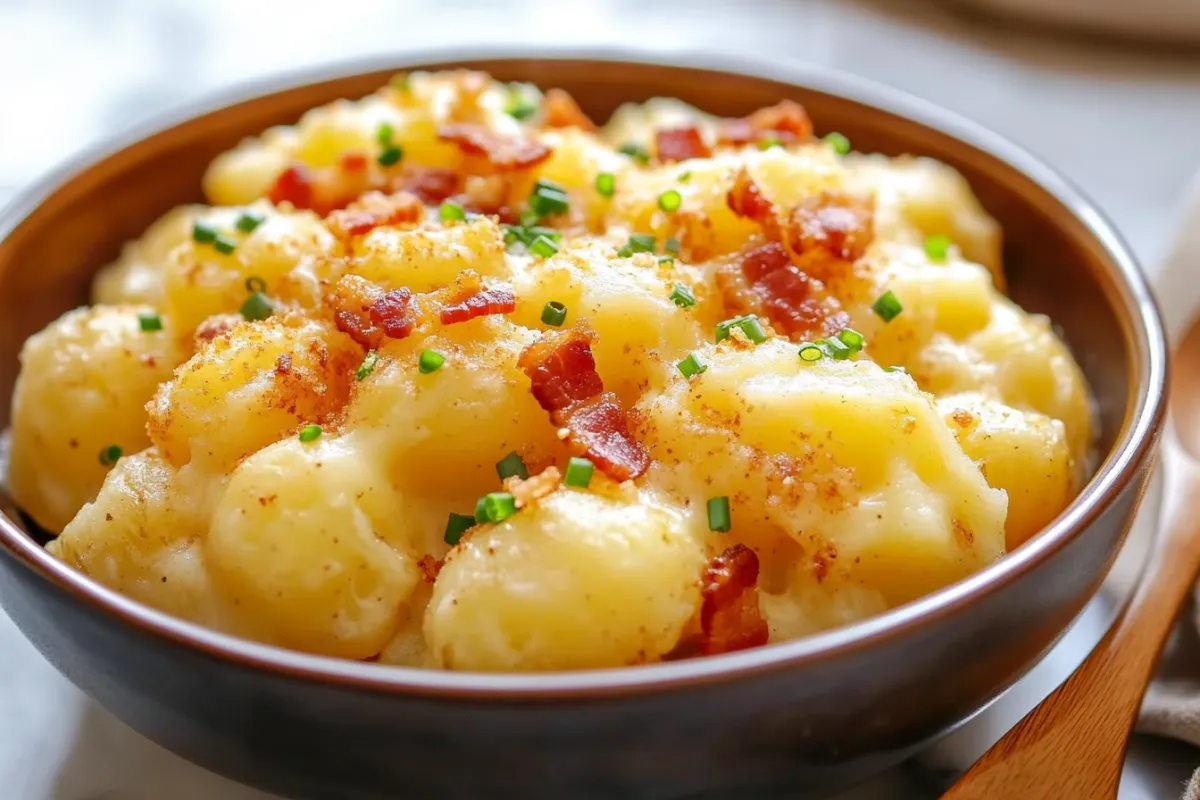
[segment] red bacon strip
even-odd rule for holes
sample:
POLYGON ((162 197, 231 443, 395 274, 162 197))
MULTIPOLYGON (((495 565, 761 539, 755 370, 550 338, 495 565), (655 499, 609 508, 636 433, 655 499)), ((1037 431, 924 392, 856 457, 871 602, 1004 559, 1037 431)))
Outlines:
POLYGON ((802 105, 790 100, 784 100, 776 105, 759 109, 745 118, 725 120, 718 124, 717 137, 720 144, 739 146, 772 138, 786 144, 806 141, 811 138, 813 130, 811 121, 802 105))
POLYGON ((406 192, 398 192, 391 195, 385 195, 379 192, 371 192, 364 195, 344 209, 333 211, 326 218, 327 225, 335 235, 344 240, 368 233, 376 227, 419 222, 424 216, 424 205, 416 195, 406 192))
POLYGON ((482 125, 465 123, 447 125, 438 129, 438 139, 453 143, 466 155, 484 157, 498 171, 516 171, 530 168, 548 159, 552 152, 551 148, 541 142, 521 134, 505 135, 493 131, 482 125))
POLYGON ((760 611, 756 584, 759 572, 758 558, 753 549, 737 543, 709 561, 702 580, 700 621, 702 634, 700 648, 702 655, 712 655, 736 651, 766 644, 769 638, 769 628, 760 611))
POLYGON ((580 108, 572 96, 562 89, 552 88, 546 92, 544 99, 545 121, 545 126, 557 128, 576 127, 585 131, 594 131, 596 126, 593 122, 580 108))
POLYGON ((273 204, 277 206, 284 202, 288 202, 298 209, 307 209, 312 207, 313 199, 313 180, 310 172, 304 165, 292 165, 282 172, 268 191, 267 197, 273 204))
POLYGON ((460 182, 458 174, 452 170, 443 168, 409 167, 391 180, 390 187, 393 191, 404 190, 416 195, 425 205, 437 205, 459 192, 460 182))
POLYGON ((411 334, 417 319, 410 306, 412 295, 408 289, 403 287, 388 292, 374 301, 369 308, 369 316, 372 323, 383 331, 384 335, 393 339, 402 339, 411 334))
POLYGON ((685 127, 658 130, 655 135, 657 156, 660 161, 681 161, 694 158, 701 158, 711 156, 711 151, 704 141, 698 128, 691 126, 685 127))
POLYGON ((590 346, 593 335, 580 327, 564 332, 548 332, 522 352, 518 363, 530 378, 532 392, 541 407, 549 412, 552 423, 568 431, 567 442, 572 451, 587 457, 608 476, 619 481, 631 480, 643 474, 650 464, 649 454, 630 432, 627 417, 614 394, 604 391, 603 382, 596 370, 590 346))
POLYGON ((743 167, 736 175, 732 186, 726 196, 727 205, 736 215, 762 223, 774 219, 775 211, 773 204, 765 198, 745 167, 743 167))
POLYGON ((873 211, 869 202, 837 192, 823 192, 819 195, 807 197, 792 210, 786 225, 786 243, 792 251, 799 255, 820 251, 827 256, 846 262, 852 262, 862 257, 873 238, 873 211))
POLYGON ((440 320, 442 324, 449 325, 467 321, 481 316, 510 313, 515 310, 515 297, 510 290, 498 288, 484 289, 453 304, 443 306, 440 312, 440 320))

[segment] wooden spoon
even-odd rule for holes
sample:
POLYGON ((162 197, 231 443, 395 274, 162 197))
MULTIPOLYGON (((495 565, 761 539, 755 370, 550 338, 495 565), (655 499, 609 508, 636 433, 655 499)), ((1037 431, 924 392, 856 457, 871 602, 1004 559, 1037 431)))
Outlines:
POLYGON ((1200 570, 1200 319, 1196 319, 1175 352, 1170 393, 1170 408, 1175 434, 1187 457, 1180 460, 1180 490, 1183 499, 1165 525, 1135 594, 1110 631, 1067 681, 1038 705, 988 751, 943 796, 943 800, 1020 798, 1024 800, 1099 800, 1116 797, 1127 744, 1144 693, 1172 625, 1200 570))

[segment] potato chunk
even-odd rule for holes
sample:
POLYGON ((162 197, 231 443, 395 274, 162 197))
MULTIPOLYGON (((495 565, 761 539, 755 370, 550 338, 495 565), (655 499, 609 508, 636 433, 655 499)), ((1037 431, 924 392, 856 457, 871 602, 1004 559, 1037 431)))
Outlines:
POLYGON ((92 299, 95 304, 143 303, 161 307, 164 297, 165 269, 169 255, 176 247, 191 238, 193 222, 205 212, 205 206, 189 205, 175 208, 153 223, 137 240, 127 243, 116 261, 102 269, 93 282, 92 299))
POLYGON ((145 403, 168 376, 177 358, 166 331, 141 331, 138 313, 153 314, 150 306, 99 306, 71 311, 26 341, 21 353, 22 370, 15 384, 9 481, 15 499, 42 527, 59 532, 87 501, 94 499, 110 467, 100 461, 100 451, 114 445, 128 455, 147 447, 145 403))
POLYGON ((355 245, 355 256, 349 270, 389 289, 405 287, 414 292, 425 292, 449 286, 461 271, 469 269, 484 277, 507 277, 510 271, 506 261, 503 235, 498 225, 490 218, 480 218, 467 223, 443 225, 434 224, 406 230, 390 227, 375 228, 355 245))
POLYGON ((304 651, 350 658, 362 658, 378 654, 391 637, 403 604, 421 580, 414 561, 402 548, 391 544, 406 538, 397 532, 405 523, 401 498, 392 491, 381 471, 348 439, 321 438, 307 444, 292 436, 251 456, 236 469, 215 508, 204 549, 216 586, 263 640, 304 651))
POLYGON ((673 648, 700 601, 698 580, 705 561, 703 547, 688 534, 679 514, 645 499, 603 496, 596 493, 562 489, 500 524, 476 528, 449 557, 436 582, 425 620, 425 633, 434 660, 441 667, 465 670, 550 670, 619 666, 656 660, 673 648))

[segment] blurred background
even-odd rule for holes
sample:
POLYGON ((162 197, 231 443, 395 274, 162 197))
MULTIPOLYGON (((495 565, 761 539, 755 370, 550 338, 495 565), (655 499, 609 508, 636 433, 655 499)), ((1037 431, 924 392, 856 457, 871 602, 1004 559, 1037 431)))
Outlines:
MULTIPOLYGON (((620 0, 332 0, 0 0, 0 205, 42 174, 115 133, 208 94, 273 74, 440 47, 633 48, 656 54, 713 54, 772 62, 808 61, 834 67, 897 87, 974 118, 1039 155, 1082 187, 1116 223, 1152 273, 1171 244, 1184 196, 1200 164, 1200 0, 620 0)), ((0 794, 18 800, 147 800, 160 794, 138 794, 122 777, 141 769, 177 786, 176 800, 235 796, 192 768, 176 763, 83 698, 42 660, 0 615, 0 794), (30 743, 41 755, 30 760, 30 743)), ((1182 745, 1141 738, 1121 798, 1174 797, 1200 754, 1182 745)), ((907 770, 904 786, 929 782, 915 770, 907 770)))

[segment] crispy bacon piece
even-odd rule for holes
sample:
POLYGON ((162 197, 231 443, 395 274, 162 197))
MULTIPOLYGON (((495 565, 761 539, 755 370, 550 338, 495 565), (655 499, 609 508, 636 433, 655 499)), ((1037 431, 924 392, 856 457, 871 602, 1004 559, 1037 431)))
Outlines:
POLYGON ((735 176, 733 185, 726 195, 727 206, 737 215, 762 223, 774 219, 775 211, 773 204, 763 196, 759 188, 744 166, 735 176))
POLYGON ((497 171, 514 171, 528 169, 548 159, 552 152, 550 147, 523 134, 504 135, 493 131, 483 125, 462 123, 442 126, 438 131, 438 139, 453 143, 466 155, 484 157, 497 171))
POLYGON ((702 158, 711 155, 711 150, 704 141, 698 128, 694 126, 683 127, 657 130, 655 135, 657 156, 660 161, 680 161, 695 158, 702 158))
POLYGON ((819 195, 807 197, 792 209, 785 225, 786 244, 798 256, 819 251, 824 255, 846 262, 852 262, 862 257, 873 237, 873 209, 868 201, 837 192, 823 192, 819 195))
POLYGON ((374 301, 369 308, 369 317, 373 325, 381 329, 387 338, 402 339, 411 334, 415 326, 416 317, 410 305, 412 298, 411 292, 405 287, 388 292, 374 301))
POLYGON ((757 110, 745 118, 724 120, 718 125, 717 136, 719 144, 738 146, 773 138, 785 143, 802 142, 811 138, 813 130, 811 121, 802 105, 790 100, 784 100, 777 104, 757 110))
POLYGON ((376 227, 419 222, 424 216, 424 205, 415 194, 402 191, 389 195, 374 191, 365 194, 344 209, 333 211, 326 218, 327 227, 339 238, 345 240, 368 233, 376 227))
POLYGON ((313 179, 310 171, 305 166, 297 164, 288 167, 279 175, 267 194, 267 198, 276 206, 284 202, 288 202, 298 209, 307 209, 312 207, 313 199, 313 179))
POLYGON ((374 179, 367 169, 359 167, 355 152, 343 157, 336 166, 314 169, 299 163, 290 164, 278 177, 267 193, 267 197, 275 205, 287 202, 297 209, 310 209, 323 216, 337 209, 343 208, 374 186, 374 179))
POLYGON ((756 584, 759 572, 758 558, 753 549, 737 543, 709 561, 702 580, 700 621, 702 633, 700 647, 701 655, 712 655, 736 651, 767 644, 770 630, 760 611, 756 584))
POLYGON ((455 171, 445 168, 409 167, 391 180, 389 185, 393 191, 405 190, 415 195, 426 205, 436 205, 456 194, 460 187, 460 179, 455 171))
POLYGON ((585 131, 594 131, 596 127, 592 120, 584 113, 570 94, 562 89, 552 88, 546 92, 544 98, 545 126, 557 128, 575 127, 585 131))
POLYGON ((333 310, 336 327, 351 338, 362 347, 370 349, 377 348, 382 342, 384 332, 371 321, 371 310, 374 303, 385 294, 374 284, 358 275, 345 275, 338 280, 327 299, 330 306, 333 310))
POLYGON ((515 310, 515 297, 510 290, 502 288, 483 289, 451 305, 443 306, 440 312, 440 320, 442 324, 449 325, 467 321, 481 316, 510 313, 515 310))
POLYGON ((243 319, 240 314, 220 314, 209 317, 199 324, 193 335, 194 342, 198 348, 202 342, 208 342, 229 331, 243 319))
POLYGON ((567 442, 572 451, 587 457, 608 476, 619 481, 631 480, 643 474, 650 464, 649 454, 630 432, 627 416, 613 393, 604 392, 603 382, 596 370, 590 346, 593 335, 590 331, 578 327, 564 332, 548 332, 522 352, 518 364, 530 378, 532 392, 539 405, 550 413, 551 422, 567 431, 567 442))
POLYGON ((354 151, 342 155, 340 161, 340 165, 343 171, 348 172, 361 172, 366 170, 369 163, 366 154, 358 151, 354 151))
POLYGON ((716 281, 729 312, 740 315, 751 313, 766 317, 774 328, 797 341, 816 332, 830 336, 849 324, 849 319, 833 297, 822 297, 823 285, 796 266, 787 250, 780 243, 772 242, 745 252, 740 259, 717 269, 716 281))

